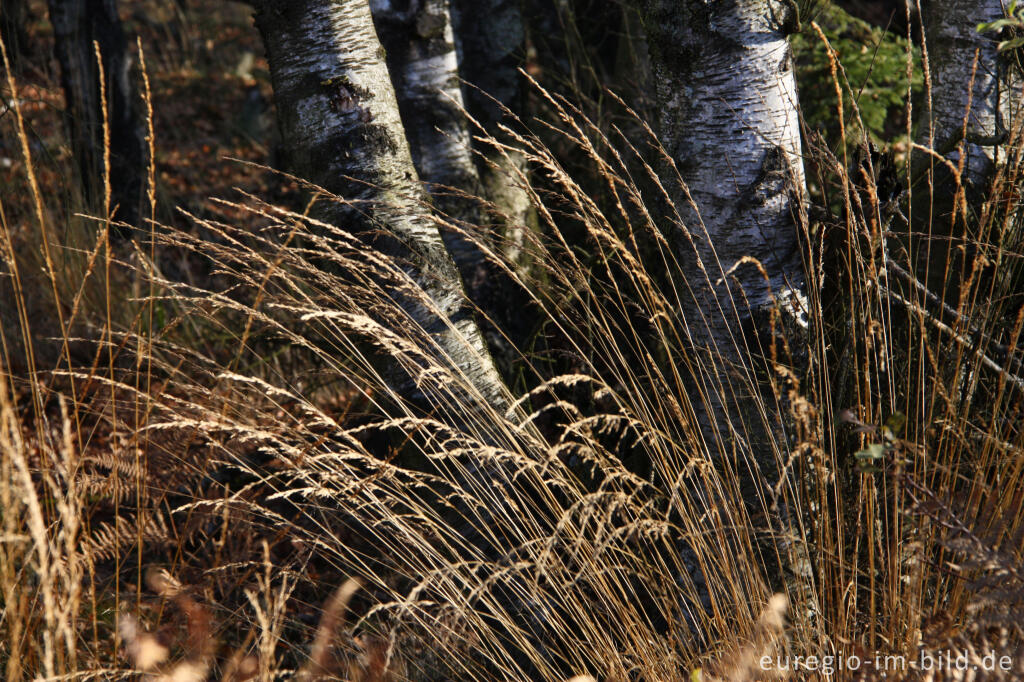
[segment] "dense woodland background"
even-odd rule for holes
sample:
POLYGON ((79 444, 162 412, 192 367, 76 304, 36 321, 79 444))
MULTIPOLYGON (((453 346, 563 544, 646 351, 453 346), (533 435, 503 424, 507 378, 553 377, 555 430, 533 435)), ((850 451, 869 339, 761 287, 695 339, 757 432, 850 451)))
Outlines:
POLYGON ((2 0, 3 79, 0 89, 0 660, 6 679, 515 679, 586 680, 965 679, 959 670, 801 670, 760 663, 763 656, 963 655, 976 667, 988 653, 1011 662, 974 679, 1024 679, 1024 442, 1022 438, 1024 257, 1020 194, 1024 124, 1020 114, 1022 12, 1001 2, 775 1, 450 0, 212 3, 189 0, 2 0))

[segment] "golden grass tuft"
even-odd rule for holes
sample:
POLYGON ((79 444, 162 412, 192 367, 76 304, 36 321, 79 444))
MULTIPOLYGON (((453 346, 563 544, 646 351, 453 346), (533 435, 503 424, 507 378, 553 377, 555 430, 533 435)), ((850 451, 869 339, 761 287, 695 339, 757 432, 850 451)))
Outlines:
MULTIPOLYGON (((1024 447, 1021 425, 1021 181, 1024 120, 1013 125, 1012 153, 975 220, 954 225, 958 300, 945 302, 926 289, 900 222, 913 187, 891 202, 879 198, 871 168, 857 176, 828 149, 811 145, 821 206, 800 221, 808 286, 806 329, 780 304, 759 331, 733 349, 693 349, 693 324, 679 313, 693 295, 681 264, 694 238, 670 202, 679 182, 643 122, 599 126, 565 100, 539 89, 555 117, 534 129, 511 123, 505 134, 536 171, 529 192, 543 227, 516 246, 536 267, 503 262, 501 245, 465 226, 448 226, 479 242, 537 324, 536 334, 514 352, 520 376, 514 409, 503 414, 473 398, 478 392, 395 297, 430 306, 402 269, 343 230, 249 195, 225 203, 258 219, 258 230, 195 216, 206 237, 156 224, 126 259, 96 241, 81 278, 97 277, 101 247, 106 283, 123 276, 137 296, 123 320, 112 312, 110 286, 95 305, 59 283, 48 264, 52 305, 87 320, 89 361, 75 361, 68 317, 60 320, 61 363, 35 367, 33 325, 9 226, 3 221, 4 258, 15 306, 0 313, 23 341, 29 373, 15 375, 6 335, 0 357, 0 506, 4 512, 0 549, 0 646, 7 679, 146 676, 155 680, 342 679, 785 680, 787 671, 760 669, 762 655, 833 653, 846 646, 908 656, 947 647, 977 655, 988 646, 1020 659, 1020 561, 1024 552, 1024 447), (204 278, 173 282, 154 267, 154 250, 176 251, 204 264, 204 278), (695 416, 710 405, 732 410, 736 433, 707 438, 695 416), (403 368, 419 391, 415 398, 396 393, 380 371, 384 363, 403 368), (590 165, 589 173, 569 172, 548 141, 553 137, 590 165), (722 361, 739 351, 756 371, 740 372, 722 361)), ((54 248, 37 194, 40 243, 54 248)), ((33 168, 20 117, 16 121, 28 172, 33 168)), ((715 263, 700 274, 727 273, 737 264, 715 263)))

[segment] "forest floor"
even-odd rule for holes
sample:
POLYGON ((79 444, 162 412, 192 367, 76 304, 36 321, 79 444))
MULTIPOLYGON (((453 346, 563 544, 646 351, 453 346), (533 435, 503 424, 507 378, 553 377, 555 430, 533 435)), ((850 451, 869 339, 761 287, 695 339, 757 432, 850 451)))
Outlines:
MULTIPOLYGON (((277 201, 295 192, 294 184, 247 164, 275 166, 276 127, 272 109, 272 92, 260 38, 254 26, 250 8, 240 3, 199 3, 183 14, 176 3, 143 2, 122 3, 124 26, 136 66, 141 61, 134 35, 140 38, 151 87, 156 158, 158 222, 186 229, 189 222, 178 209, 203 217, 250 221, 251 216, 209 201, 211 197, 232 198, 238 189, 277 201)), ((30 47, 19 58, 14 69, 38 182, 49 208, 61 207, 66 214, 50 216, 54 226, 66 225, 64 218, 85 208, 75 187, 74 168, 62 121, 63 96, 45 2, 31 2, 30 47)), ((26 186, 22 157, 12 124, 5 121, 0 139, 0 182, 5 186, 4 199, 8 222, 15 225, 30 219, 33 203, 26 186)))

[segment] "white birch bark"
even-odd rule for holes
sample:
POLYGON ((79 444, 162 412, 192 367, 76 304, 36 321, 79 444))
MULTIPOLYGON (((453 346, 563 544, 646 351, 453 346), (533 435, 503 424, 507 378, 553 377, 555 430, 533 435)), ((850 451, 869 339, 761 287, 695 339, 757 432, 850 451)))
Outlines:
MULTIPOLYGON (((408 261, 411 276, 433 301, 440 315, 415 305, 410 311, 420 326, 432 334, 446 357, 490 405, 503 410, 508 405, 502 382, 490 358, 482 334, 466 308, 467 303, 457 271, 431 218, 429 203, 413 164, 382 48, 376 34, 367 0, 267 0, 257 3, 256 22, 267 48, 279 121, 293 172, 349 200, 368 202, 373 221, 398 237, 374 242, 389 255, 408 261)), ((321 203, 322 217, 334 224, 366 232, 374 225, 359 224, 356 212, 337 204, 321 203)), ((410 392, 410 386, 398 386, 398 391, 410 392)))
MULTIPOLYGON (((448 0, 415 0, 404 2, 392 0, 371 0, 370 4, 377 33, 386 52, 386 60, 413 161, 421 179, 425 182, 439 209, 452 219, 474 225, 479 223, 480 216, 477 202, 453 195, 453 190, 476 197, 480 191, 480 179, 474 162, 469 129, 465 115, 448 0)), ((480 252, 472 243, 453 232, 442 230, 444 241, 464 278, 470 280, 482 263, 480 252)))
POLYGON ((727 2, 645 0, 641 2, 657 93, 661 139, 689 189, 690 201, 683 191, 675 202, 696 247, 683 240, 683 260, 694 265, 694 251, 707 271, 707 279, 695 266, 688 281, 694 291, 692 306, 684 311, 696 345, 713 345, 730 362, 743 362, 735 348, 739 338, 739 327, 770 305, 772 294, 781 301, 800 297, 803 281, 795 214, 800 208, 804 184, 794 67, 785 27, 788 4, 766 0, 735 0, 727 2), (754 257, 764 268, 768 282, 754 265, 743 263, 730 272, 744 257, 754 257), (729 280, 738 281, 743 290, 726 286, 729 280))
POLYGON ((975 29, 979 23, 991 22, 1004 16, 1002 0, 947 0, 932 6, 927 19, 926 39, 932 88, 931 93, 931 111, 925 110, 920 129, 924 142, 954 162, 959 163, 959 141, 965 139, 964 180, 975 186, 983 186, 992 172, 997 156, 998 142, 1005 141, 1003 134, 1013 113, 1010 106, 1015 104, 1004 65, 997 54, 998 39, 995 33, 980 33, 975 29), (963 134, 966 117, 966 139, 963 134))
MULTIPOLYGON (((482 333, 469 312, 456 268, 430 215, 431 207, 415 170, 380 43, 376 35, 367 0, 263 0, 256 18, 267 47, 280 125, 297 173, 347 198, 373 201, 373 219, 393 231, 406 247, 389 242, 388 252, 411 263, 411 275, 433 300, 444 319, 421 309, 412 311, 421 326, 432 332, 445 357, 470 381, 476 393, 451 386, 451 396, 441 404, 422 405, 487 444, 507 443, 508 434, 501 432, 500 420, 476 417, 481 399, 501 413, 509 413, 507 394, 486 347, 482 333), (378 189, 343 180, 345 175, 373 183, 378 189), (486 431, 491 422, 498 426, 493 433, 486 431)), ((519 465, 490 458, 482 447, 479 457, 452 466, 459 484, 483 502, 480 507, 459 506, 465 524, 458 529, 468 541, 493 560, 505 554, 510 548, 488 535, 492 514, 508 518, 512 513, 508 491, 513 488, 519 465)), ((520 595, 527 590, 510 589, 507 596, 509 613, 530 613, 520 595)), ((350 224, 354 216, 347 210, 333 210, 323 216, 339 225, 350 224)))
MULTIPOLYGON (((775 456, 787 450, 777 398, 763 390, 763 372, 772 370, 754 359, 768 347, 766 313, 776 300, 800 322, 804 285, 796 216, 805 197, 794 63, 786 36, 790 3, 763 0, 640 0, 655 85, 661 141, 689 191, 679 191, 673 201, 689 235, 678 240, 680 255, 692 296, 681 304, 695 354, 692 403, 697 428, 710 455, 727 462, 739 454, 742 495, 751 509, 768 510, 780 463, 775 456), (754 344, 750 331, 757 331, 763 347, 754 344), (764 269, 746 261, 754 257, 764 269)), ((790 589, 809 612, 816 609, 808 574, 807 548, 793 529, 794 520, 781 509, 771 516, 770 531, 782 530, 791 537, 776 538, 792 582, 790 589)))
POLYGON ((931 292, 948 302, 956 302, 959 290, 958 276, 948 276, 963 267, 965 226, 960 221, 959 197, 964 196, 969 221, 979 212, 1007 136, 1007 130, 1020 108, 1020 79, 1011 75, 1008 65, 997 53, 998 33, 978 33, 977 24, 991 22, 1004 16, 1002 0, 948 0, 940 4, 933 3, 926 17, 925 39, 931 88, 918 122, 918 141, 962 169, 959 187, 949 167, 933 155, 922 153, 915 155, 912 175, 915 179, 911 201, 911 235, 908 239, 917 275, 931 292))
MULTIPOLYGON (((654 75, 662 141, 681 173, 700 217, 682 196, 677 203, 713 283, 744 256, 756 257, 767 270, 771 290, 755 267, 741 265, 732 273, 754 308, 769 304, 771 291, 777 296, 795 293, 802 288, 799 245, 794 213, 799 207, 792 194, 803 192, 804 178, 793 58, 782 27, 786 4, 767 0, 736 0, 729 2, 649 0, 645 4, 645 21, 654 75)), ((693 278, 699 304, 710 317, 707 331, 711 337, 727 337, 710 296, 722 303, 729 318, 750 316, 741 304, 733 310, 724 286, 702 286, 693 278)))

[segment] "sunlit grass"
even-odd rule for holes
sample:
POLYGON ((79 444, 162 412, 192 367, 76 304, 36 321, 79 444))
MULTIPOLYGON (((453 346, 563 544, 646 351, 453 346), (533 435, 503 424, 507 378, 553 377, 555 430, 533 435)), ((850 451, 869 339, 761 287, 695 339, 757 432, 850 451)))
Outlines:
MULTIPOLYGON (((822 191, 841 198, 842 214, 799 220, 808 285, 805 329, 781 308, 734 348, 694 348, 695 326, 716 321, 683 318, 693 293, 681 262, 699 228, 685 225, 670 200, 682 190, 653 134, 636 120, 629 133, 593 125, 581 111, 537 86, 556 116, 532 133, 511 122, 507 134, 537 176, 527 187, 543 229, 522 231, 531 269, 505 262, 497 239, 472 232, 541 332, 513 353, 523 380, 507 411, 488 404, 408 310, 409 301, 432 305, 401 268, 340 228, 246 194, 228 203, 253 217, 242 226, 193 217, 206 236, 153 224, 138 233, 131 257, 112 254, 103 220, 71 283, 48 250, 76 248, 51 237, 41 192, 33 189, 44 266, 34 265, 60 320, 60 363, 36 367, 33 299, 21 284, 31 260, 20 257, 5 221, 3 255, 13 308, 3 307, 4 329, 18 329, 29 374, 15 377, 5 337, 0 391, 2 644, 7 679, 130 676, 134 668, 185 679, 337 675, 354 679, 685 679, 698 668, 705 679, 764 679, 760 656, 785 652, 822 655, 853 645, 915 657, 918 648, 998 646, 989 625, 1021 637, 1012 615, 1022 600, 1024 445, 1021 439, 1021 239, 1019 205, 1022 121, 1014 125, 1009 157, 975 222, 954 225, 953 239, 976 256, 949 264, 960 298, 944 304, 926 291, 901 238, 900 204, 881 203, 870 172, 849 178, 846 163, 826 148, 810 148, 822 191), (159 275, 153 249, 179 250, 206 264, 206 280, 184 284, 159 275), (734 433, 709 433, 697 424, 708 405, 727 410, 734 433), (394 391, 381 367, 402 367, 418 388, 415 398, 394 391), (85 319, 90 362, 71 353, 74 318, 85 319), (560 137, 586 174, 570 172, 544 139, 560 137), (130 298, 108 282, 134 282, 130 298), (722 360, 742 356, 742 372, 722 360)), ((31 151, 19 122, 26 172, 32 173, 31 151)), ((731 269, 732 263, 714 263, 699 275, 731 269)))

